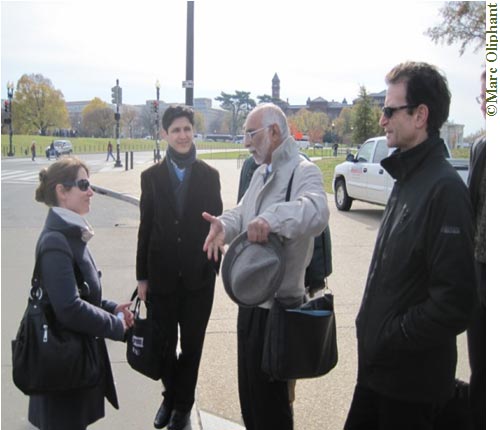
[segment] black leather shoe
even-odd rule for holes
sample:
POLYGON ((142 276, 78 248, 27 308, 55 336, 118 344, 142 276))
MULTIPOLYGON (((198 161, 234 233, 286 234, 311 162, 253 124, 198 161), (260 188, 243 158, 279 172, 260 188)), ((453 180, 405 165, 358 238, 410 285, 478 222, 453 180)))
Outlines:
POLYGON ((171 409, 167 407, 167 405, 163 401, 159 408, 154 420, 154 427, 157 429, 161 429, 166 427, 171 415, 171 409))
POLYGON ((184 430, 184 429, 188 423, 190 415, 190 412, 182 412, 175 409, 172 412, 167 428, 169 430, 184 430))

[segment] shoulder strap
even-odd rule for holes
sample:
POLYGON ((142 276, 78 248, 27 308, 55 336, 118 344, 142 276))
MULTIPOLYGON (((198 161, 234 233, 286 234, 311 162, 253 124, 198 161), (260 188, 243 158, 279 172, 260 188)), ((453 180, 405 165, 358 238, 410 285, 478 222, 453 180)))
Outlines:
POLYGON ((325 234, 326 229, 326 227, 321 234, 322 238, 323 259, 324 267, 324 273, 325 287, 328 288, 328 286, 327 282, 328 276, 326 276, 327 272, 327 265, 326 250, 326 246, 325 241, 326 241, 325 237, 326 233, 325 234))
MULTIPOLYGON (((74 259, 73 261, 73 268, 78 289, 79 293, 82 298, 89 293, 89 287, 84 278, 80 268, 74 259)), ((44 290, 43 286, 40 280, 40 255, 41 254, 37 253, 31 281, 32 289, 31 295, 36 294, 36 289, 40 288, 44 290)))
POLYGON ((287 189, 286 197, 285 201, 288 202, 290 199, 292 184, 295 171, 295 167, 290 178, 287 189))

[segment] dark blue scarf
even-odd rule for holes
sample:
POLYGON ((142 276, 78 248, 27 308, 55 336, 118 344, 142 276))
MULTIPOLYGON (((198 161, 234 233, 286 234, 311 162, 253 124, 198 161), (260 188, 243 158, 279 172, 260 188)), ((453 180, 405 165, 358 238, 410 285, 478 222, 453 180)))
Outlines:
POLYGON ((191 175, 192 165, 196 159, 196 149, 194 143, 186 154, 181 154, 176 151, 169 145, 167 149, 167 165, 175 196, 176 208, 176 212, 179 217, 183 214, 189 181, 191 175), (185 169, 184 173, 182 176, 182 181, 175 169, 185 169))

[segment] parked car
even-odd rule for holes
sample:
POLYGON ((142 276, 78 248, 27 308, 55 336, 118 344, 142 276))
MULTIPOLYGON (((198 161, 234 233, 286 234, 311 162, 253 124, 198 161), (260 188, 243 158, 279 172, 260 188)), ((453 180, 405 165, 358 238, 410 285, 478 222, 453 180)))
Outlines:
POLYGON ((55 140, 51 145, 46 148, 45 152, 48 159, 52 157, 59 158, 60 155, 71 154, 73 151, 72 143, 68 140, 55 140))
MULTIPOLYGON (((335 197, 335 203, 338 210, 347 211, 351 208, 353 199, 381 205, 386 205, 393 187, 394 181, 381 165, 380 161, 390 155, 396 149, 387 147, 387 140, 385 136, 369 138, 359 149, 356 155, 348 154, 346 161, 336 166, 332 186, 335 197)), ((468 169, 468 159, 452 159, 448 146, 445 145, 448 160, 457 171, 463 180, 467 183, 468 169)))
POLYGON ((315 143, 313 147, 315 149, 323 149, 324 145, 323 147, 323 144, 319 143, 315 143))

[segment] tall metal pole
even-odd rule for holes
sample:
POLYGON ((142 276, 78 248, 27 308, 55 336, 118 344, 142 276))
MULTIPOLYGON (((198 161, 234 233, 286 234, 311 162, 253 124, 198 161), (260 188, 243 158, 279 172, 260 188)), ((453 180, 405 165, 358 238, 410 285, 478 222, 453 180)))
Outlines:
POLYGON ((185 104, 188 106, 193 106, 194 84, 194 14, 194 1, 187 1, 187 35, 186 58, 186 79, 185 83, 186 93, 186 100, 185 104))
POLYGON ((120 158, 120 116, 119 107, 122 101, 121 98, 121 89, 119 86, 119 79, 116 79, 116 96, 117 94, 116 101, 116 111, 115 115, 116 123, 116 129, 117 151, 117 156, 114 167, 122 167, 122 164, 120 158))
POLYGON ((160 83, 157 79, 156 84, 156 103, 157 101, 156 108, 156 147, 155 162, 157 161, 159 162, 161 158, 160 151, 160 129, 159 122, 160 90, 160 83))
POLYGON ((9 151, 7 155, 10 157, 14 156, 13 146, 12 141, 13 132, 12 127, 12 100, 14 92, 14 85, 12 82, 8 82, 7 85, 8 104, 8 114, 9 136, 9 151))

